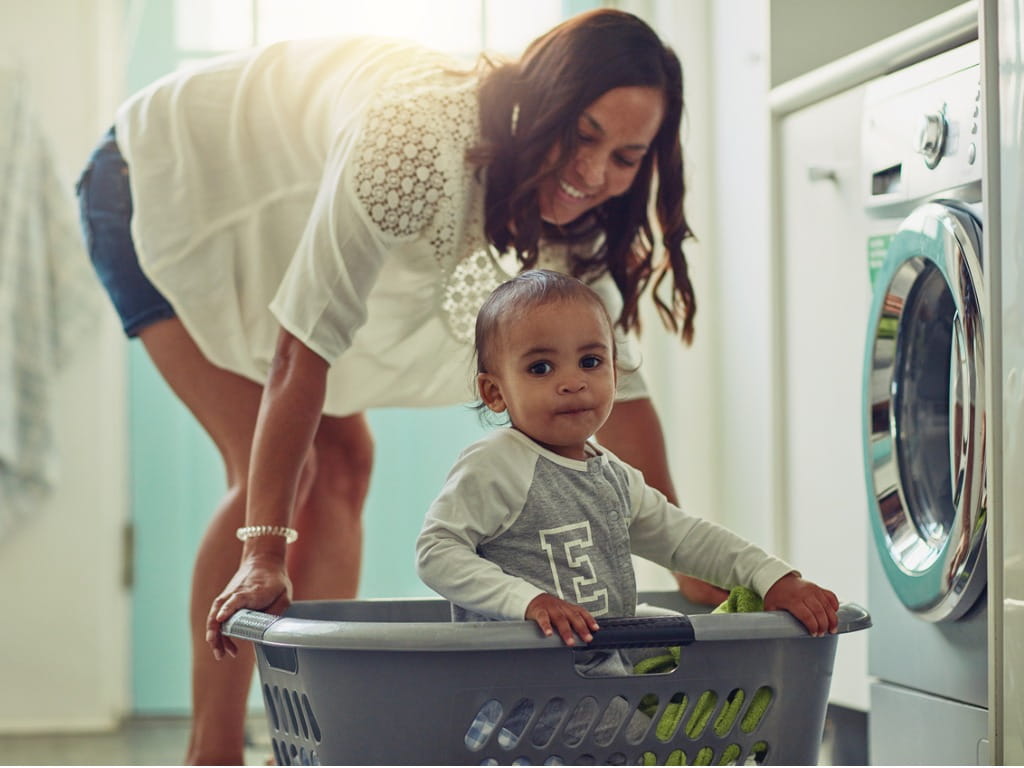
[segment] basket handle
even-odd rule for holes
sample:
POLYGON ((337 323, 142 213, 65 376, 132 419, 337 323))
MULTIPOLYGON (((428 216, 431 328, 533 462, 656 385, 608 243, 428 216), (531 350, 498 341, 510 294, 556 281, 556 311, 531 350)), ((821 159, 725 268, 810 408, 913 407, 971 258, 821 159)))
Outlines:
POLYGON ((594 633, 593 640, 584 646, 586 650, 595 649, 632 648, 684 645, 694 642, 695 638, 694 630, 690 619, 684 615, 674 616, 603 618, 599 620, 601 628, 594 633))
POLYGON ((256 642, 260 642, 268 628, 281 618, 280 616, 247 609, 240 609, 222 624, 222 633, 228 636, 256 642))

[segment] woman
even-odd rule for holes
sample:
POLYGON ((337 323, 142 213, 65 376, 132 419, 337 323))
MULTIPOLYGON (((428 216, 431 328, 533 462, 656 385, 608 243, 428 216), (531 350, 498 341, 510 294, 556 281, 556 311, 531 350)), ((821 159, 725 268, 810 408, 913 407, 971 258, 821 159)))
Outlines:
MULTIPOLYGON (((360 521, 374 450, 363 412, 368 408, 460 403, 472 398, 472 329, 476 311, 491 289, 517 270, 545 266, 580 275, 602 293, 623 334, 638 329, 638 298, 648 285, 669 278, 670 301, 655 300, 667 325, 690 341, 695 303, 681 244, 689 232, 683 212, 683 172, 679 138, 683 91, 679 61, 646 24, 626 13, 604 10, 573 17, 532 43, 518 62, 461 71, 444 57, 403 42, 362 39, 282 43, 222 58, 161 80, 127 101, 80 181, 83 224, 93 260, 130 336, 138 336, 165 379, 210 435, 224 459, 229 488, 201 543, 194 571, 191 601, 194 719, 188 763, 239 763, 253 652, 220 635, 220 623, 239 608, 280 611, 291 599, 355 597, 360 564, 360 521), (647 206, 656 175, 656 207, 667 259, 656 266, 647 206)), ((621 385, 617 405, 598 438, 673 499, 660 426, 638 374, 621 385)))

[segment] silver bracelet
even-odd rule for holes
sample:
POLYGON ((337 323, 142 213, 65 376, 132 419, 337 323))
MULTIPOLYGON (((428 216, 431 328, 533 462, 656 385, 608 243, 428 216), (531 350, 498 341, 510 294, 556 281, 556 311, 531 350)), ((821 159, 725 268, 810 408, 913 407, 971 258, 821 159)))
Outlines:
POLYGON ((236 537, 243 542, 252 538, 269 535, 285 537, 286 543, 292 543, 298 539, 298 532, 294 529, 286 526, 270 525, 255 525, 242 527, 236 530, 236 537))

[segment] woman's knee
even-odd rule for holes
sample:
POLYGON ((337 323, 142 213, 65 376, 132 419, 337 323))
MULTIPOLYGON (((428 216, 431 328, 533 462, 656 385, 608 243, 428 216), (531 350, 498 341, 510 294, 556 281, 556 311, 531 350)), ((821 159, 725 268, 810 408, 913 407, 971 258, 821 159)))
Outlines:
POLYGON ((314 489, 344 503, 356 512, 360 511, 368 489, 374 458, 374 441, 363 414, 347 417, 323 417, 314 442, 315 460, 315 472, 314 489))

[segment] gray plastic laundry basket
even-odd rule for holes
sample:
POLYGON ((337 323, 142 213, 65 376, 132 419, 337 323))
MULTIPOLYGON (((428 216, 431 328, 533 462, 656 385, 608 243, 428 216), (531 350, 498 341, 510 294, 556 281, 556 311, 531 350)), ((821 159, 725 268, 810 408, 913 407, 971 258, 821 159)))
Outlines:
MULTIPOLYGON (((647 603, 688 613, 670 618, 605 619, 590 648, 649 648, 648 657, 678 647, 678 666, 671 671, 616 677, 584 677, 575 669, 573 652, 556 637, 543 638, 532 622, 451 623, 449 604, 440 600, 315 601, 294 603, 282 617, 242 610, 225 623, 224 634, 254 642, 275 761, 280 765, 355 764, 427 765, 758 764, 815 764, 819 750, 838 635, 814 639, 787 613, 706 614, 669 592, 640 595, 647 603)), ((862 607, 845 603, 840 609, 840 634, 870 627, 870 617, 862 607)))

